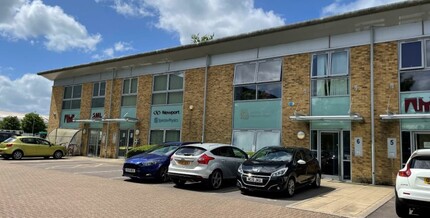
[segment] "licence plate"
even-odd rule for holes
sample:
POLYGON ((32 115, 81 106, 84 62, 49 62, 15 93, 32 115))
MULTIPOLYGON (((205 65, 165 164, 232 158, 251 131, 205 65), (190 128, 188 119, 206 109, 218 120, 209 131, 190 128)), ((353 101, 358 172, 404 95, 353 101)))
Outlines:
POLYGON ((424 178, 424 183, 426 184, 430 184, 430 178, 424 178))
POLYGON ((248 177, 246 179, 247 182, 262 183, 263 183, 263 179, 262 178, 248 177))
POLYGON ((179 160, 176 162, 180 165, 190 165, 190 162, 189 161, 179 160))
POLYGON ((125 172, 131 173, 135 173, 135 169, 131 168, 125 168, 125 172))

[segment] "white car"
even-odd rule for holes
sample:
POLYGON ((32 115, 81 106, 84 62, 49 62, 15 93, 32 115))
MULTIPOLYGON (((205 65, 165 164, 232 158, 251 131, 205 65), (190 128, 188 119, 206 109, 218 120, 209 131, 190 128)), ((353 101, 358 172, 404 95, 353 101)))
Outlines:
POLYGON ((241 163, 245 161, 248 157, 246 153, 240 149, 231 145, 214 143, 204 143, 202 144, 193 144, 184 146, 180 148, 172 155, 168 171, 168 175, 174 183, 178 186, 184 185, 186 181, 201 182, 205 182, 211 189, 220 189, 224 179, 235 179, 237 170, 241 163))
POLYGON ((405 217, 409 216, 410 209, 423 210, 430 210, 430 149, 419 149, 412 154, 406 164, 404 168, 399 171, 397 175, 395 188, 396 200, 395 202, 396 212, 399 217, 405 217))

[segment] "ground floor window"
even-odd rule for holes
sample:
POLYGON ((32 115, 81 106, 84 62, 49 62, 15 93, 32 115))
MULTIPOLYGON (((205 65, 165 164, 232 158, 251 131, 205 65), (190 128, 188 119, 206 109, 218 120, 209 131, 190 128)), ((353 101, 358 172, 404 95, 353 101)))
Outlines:
POLYGON ((402 161, 402 166, 404 166, 412 153, 416 150, 421 149, 430 149, 430 131, 420 131, 416 132, 412 131, 402 131, 402 137, 401 141, 402 141, 401 149, 402 155, 401 153, 402 161))
POLYGON ((167 130, 151 130, 150 133, 150 144, 161 144, 165 142, 181 141, 180 140, 180 130, 174 129, 171 129, 167 130))
POLYGON ((125 157, 126 154, 130 148, 132 148, 135 143, 134 142, 134 129, 129 129, 125 130, 120 130, 119 140, 118 149, 118 157, 125 157))
POLYGON ((232 144, 241 149, 247 152, 253 152, 257 151, 262 148, 268 146, 280 146, 281 135, 280 130, 233 130, 233 140, 232 144))
POLYGON ((97 157, 101 156, 100 155, 100 146, 102 139, 102 130, 100 129, 90 129, 88 136, 89 137, 87 153, 88 156, 97 157))

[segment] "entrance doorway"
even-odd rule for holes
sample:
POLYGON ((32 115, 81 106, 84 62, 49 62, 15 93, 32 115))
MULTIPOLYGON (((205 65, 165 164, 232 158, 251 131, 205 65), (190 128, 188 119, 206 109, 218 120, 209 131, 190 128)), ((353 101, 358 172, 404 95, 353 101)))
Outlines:
POLYGON ((125 155, 128 151, 130 147, 131 148, 133 147, 134 137, 134 129, 129 129, 127 130, 120 130, 119 144, 118 147, 118 157, 125 157, 125 155))
POLYGON ((312 130, 312 149, 317 158, 320 163, 321 170, 322 174, 326 177, 330 177, 335 179, 344 180, 351 180, 351 171, 350 138, 350 131, 324 131, 312 130))
POLYGON ((102 131, 98 129, 91 129, 90 128, 89 133, 88 151, 87 154, 88 156, 97 157, 101 156, 100 155, 100 144, 102 136, 102 131))

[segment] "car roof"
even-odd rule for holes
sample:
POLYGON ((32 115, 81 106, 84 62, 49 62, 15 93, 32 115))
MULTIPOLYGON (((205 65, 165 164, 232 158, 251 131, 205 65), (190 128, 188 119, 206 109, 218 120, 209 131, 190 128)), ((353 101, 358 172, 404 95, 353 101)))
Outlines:
POLYGON ((198 147, 203 148, 207 150, 211 150, 217 148, 225 146, 234 146, 230 144, 214 143, 196 143, 194 144, 185 145, 187 146, 198 147))
POLYGON ((177 141, 173 141, 171 142, 166 142, 159 145, 164 146, 179 146, 177 145, 182 146, 180 145, 196 144, 200 142, 183 142, 177 141))
POLYGON ((415 151, 411 156, 411 157, 414 156, 412 157, 419 156, 430 156, 430 149, 419 149, 415 151))

